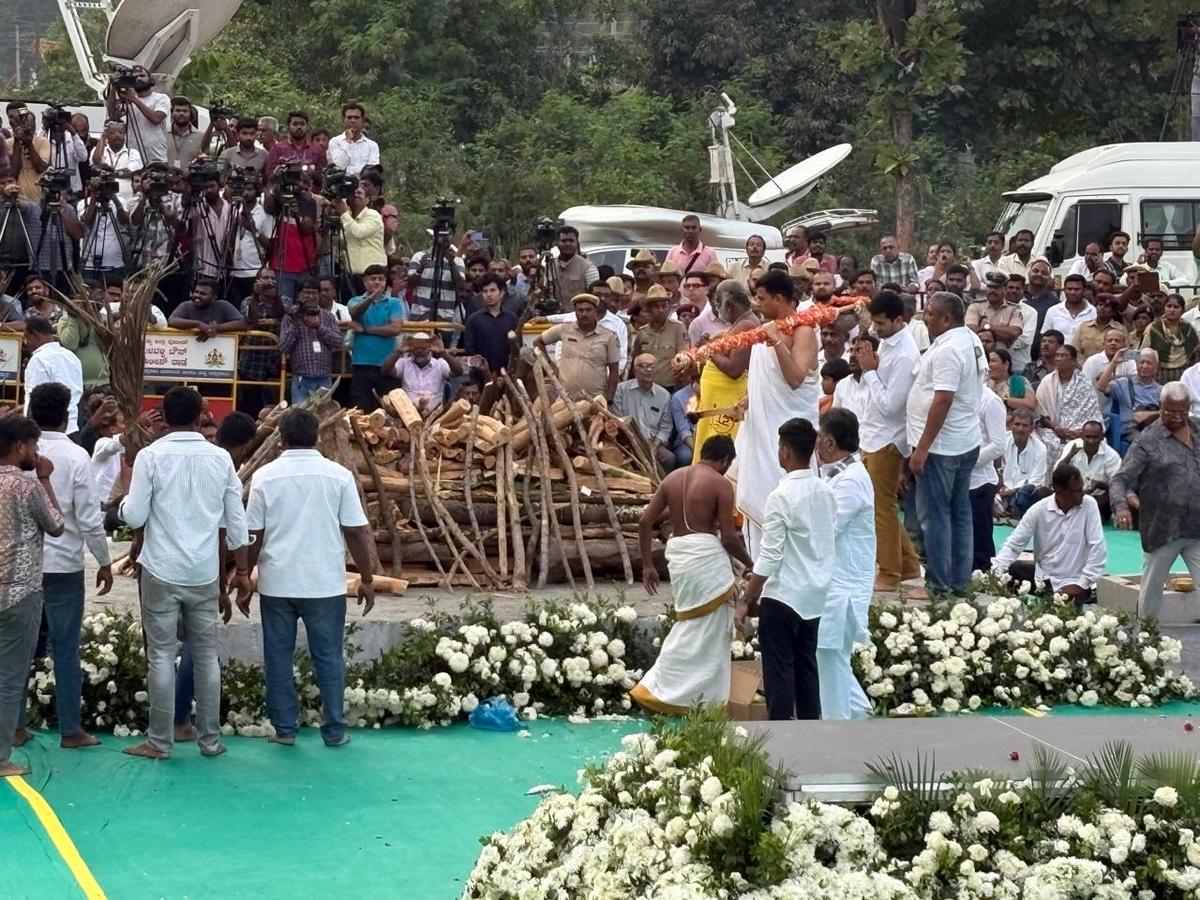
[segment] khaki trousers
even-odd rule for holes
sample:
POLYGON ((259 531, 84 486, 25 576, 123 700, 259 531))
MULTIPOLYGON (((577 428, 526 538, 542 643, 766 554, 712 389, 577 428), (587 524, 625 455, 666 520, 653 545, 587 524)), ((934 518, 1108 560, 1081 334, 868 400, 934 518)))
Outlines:
POLYGON ((920 561, 907 532, 900 521, 896 487, 904 459, 894 444, 875 452, 863 452, 863 461, 873 484, 875 497, 875 521, 877 545, 878 580, 891 585, 898 585, 901 580, 920 577, 920 561))

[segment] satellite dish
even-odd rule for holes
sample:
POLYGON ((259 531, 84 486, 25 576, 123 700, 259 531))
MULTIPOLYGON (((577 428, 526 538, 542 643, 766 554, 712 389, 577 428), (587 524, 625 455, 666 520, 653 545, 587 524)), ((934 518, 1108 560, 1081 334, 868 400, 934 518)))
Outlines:
POLYGON ((144 66, 150 71, 173 81, 194 53, 211 41, 228 23, 241 4, 241 0, 123 0, 111 17, 105 41, 105 59, 122 64, 144 66))
POLYGON ((813 189, 817 181, 840 163, 851 153, 853 146, 849 143, 843 143, 826 149, 791 167, 761 186, 747 198, 746 203, 756 220, 766 219, 785 208, 813 189))

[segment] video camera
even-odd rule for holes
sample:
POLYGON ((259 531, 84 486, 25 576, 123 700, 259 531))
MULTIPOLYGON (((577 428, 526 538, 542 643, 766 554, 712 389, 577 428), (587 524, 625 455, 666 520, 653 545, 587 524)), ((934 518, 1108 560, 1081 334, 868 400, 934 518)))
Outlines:
POLYGON ((443 196, 437 198, 431 210, 431 228, 434 238, 435 246, 444 247, 450 244, 455 228, 455 201, 443 196))
POLYGON ((540 253, 545 253, 549 251, 554 243, 557 231, 557 224, 555 220, 545 216, 538 219, 535 224, 535 240, 537 248, 540 253))
POLYGON ((44 191, 61 194, 71 191, 71 174, 69 169, 63 168, 46 168, 39 177, 38 182, 44 191))
POLYGON ((257 169, 251 168, 245 168, 235 167, 228 181, 230 188, 236 193, 241 194, 250 188, 259 189, 261 185, 261 179, 257 169))
POLYGON ((216 119, 218 118, 225 119, 233 118, 236 114, 234 108, 223 98, 214 98, 209 107, 209 114, 211 118, 216 119))
POLYGON ((280 165, 276 170, 275 177, 278 183, 281 197, 284 201, 292 201, 304 187, 304 178, 311 173, 312 167, 308 161, 301 159, 292 159, 280 165))
MULTIPOLYGON (((87 181, 87 187, 92 191, 94 196, 103 202, 113 200, 119 193, 120 185, 118 180, 111 171, 101 170, 87 181)), ((67 183, 69 188, 69 175, 67 175, 67 183)))
POLYGON ((194 191, 203 189, 208 182, 219 181, 220 177, 219 169, 215 160, 207 159, 197 159, 188 166, 186 175, 188 184, 194 191))
POLYGON ((57 135, 63 133, 66 128, 70 126, 72 115, 61 103, 50 101, 42 114, 42 129, 48 134, 57 135))
POLYGON ((359 186, 359 177, 347 174, 344 170, 330 164, 324 171, 321 178, 321 195, 328 199, 339 199, 347 202, 355 196, 359 186))
POLYGON ((170 191, 170 180, 179 171, 172 169, 161 163, 153 163, 142 171, 142 190, 148 202, 153 205, 160 204, 170 191))
POLYGON ((138 75, 132 68, 120 66, 116 66, 109 77, 110 83, 115 86, 118 91, 132 90, 136 91, 137 87, 138 75))

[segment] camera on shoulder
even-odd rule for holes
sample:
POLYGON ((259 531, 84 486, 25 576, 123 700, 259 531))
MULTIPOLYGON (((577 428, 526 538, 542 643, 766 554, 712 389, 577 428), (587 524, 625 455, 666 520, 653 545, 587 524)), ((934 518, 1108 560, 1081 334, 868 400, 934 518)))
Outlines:
POLYGON ((357 176, 347 174, 343 169, 330 165, 323 171, 321 181, 321 194, 326 198, 332 200, 336 199, 349 202, 355 196, 359 186, 359 180, 357 176))

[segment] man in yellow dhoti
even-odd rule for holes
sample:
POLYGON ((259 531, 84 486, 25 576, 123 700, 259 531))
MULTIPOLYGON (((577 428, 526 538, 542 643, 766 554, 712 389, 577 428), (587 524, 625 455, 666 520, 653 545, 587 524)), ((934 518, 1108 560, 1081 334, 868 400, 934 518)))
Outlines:
POLYGON ((669 514, 672 532, 665 549, 677 619, 661 647, 657 661, 630 693, 631 698, 650 711, 679 716, 696 703, 722 705, 728 700, 735 580, 730 557, 748 568, 753 565, 733 520, 734 493, 724 475, 734 459, 733 441, 727 436, 713 436, 703 444, 699 463, 674 471, 663 480, 639 522, 643 582, 649 594, 657 593, 658 575, 651 556, 652 529, 669 514))
MULTIPOLYGON (((704 365, 701 373, 696 411, 733 410, 746 395, 751 348, 746 347, 732 351, 729 355, 714 354, 704 365)), ((736 333, 756 328, 760 324, 752 308, 750 295, 742 283, 726 279, 717 286, 710 301, 717 315, 730 326, 727 333, 736 333)), ((699 461, 701 448, 708 437, 724 434, 732 438, 737 434, 739 418, 729 412, 699 418, 696 430, 693 461, 699 461)))

